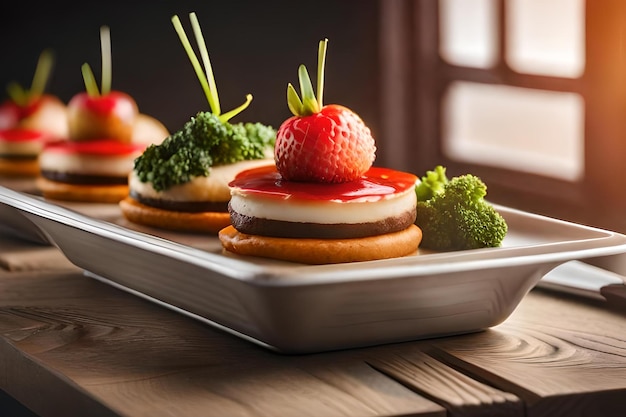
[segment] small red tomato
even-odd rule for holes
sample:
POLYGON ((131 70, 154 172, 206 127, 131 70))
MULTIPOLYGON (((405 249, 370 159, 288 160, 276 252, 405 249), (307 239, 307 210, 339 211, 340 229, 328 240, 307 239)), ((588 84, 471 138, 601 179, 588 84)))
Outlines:
POLYGON ((132 139, 133 129, 138 113, 138 108, 134 99, 124 92, 112 91, 104 95, 91 96, 85 92, 77 93, 68 104, 68 115, 69 139, 75 141, 81 141, 94 139, 109 138, 125 143, 130 143, 132 139))

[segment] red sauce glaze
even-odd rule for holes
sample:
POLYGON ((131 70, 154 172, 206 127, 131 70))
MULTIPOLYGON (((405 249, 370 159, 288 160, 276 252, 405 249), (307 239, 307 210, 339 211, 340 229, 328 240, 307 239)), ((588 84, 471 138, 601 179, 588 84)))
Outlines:
POLYGON ((0 112, 9 112, 13 114, 15 119, 15 123, 21 120, 29 117, 38 111, 42 107, 43 103, 50 99, 50 96, 46 95, 42 95, 31 99, 29 102, 23 105, 19 105, 15 102, 9 99, 3 102, 0 106, 0 112))
POLYGON ((46 139, 47 135, 41 132, 34 130, 14 128, 12 129, 0 130, 0 140, 8 142, 24 142, 42 140, 46 139))
POLYGON ((27 104, 19 107, 20 115, 20 119, 26 118, 30 116, 36 112, 40 109, 45 98, 43 96, 36 99, 32 100, 27 104))
POLYGON ((127 101, 132 101, 129 95, 122 92, 112 91, 106 95, 95 97, 91 97, 83 93, 78 101, 82 101, 84 107, 94 112, 106 115, 113 113, 115 108, 122 102, 127 101))
POLYGON ((376 201, 386 196, 402 192, 414 187, 418 178, 412 174, 387 168, 373 167, 357 180, 336 184, 309 182, 300 182, 283 180, 280 174, 272 165, 241 171, 228 186, 241 189, 250 194, 280 199, 286 199, 291 198, 310 201, 348 201, 362 199, 369 201, 376 201))
POLYGON ((109 156, 122 155, 126 155, 134 153, 138 151, 144 151, 146 144, 128 144, 109 139, 100 139, 102 140, 78 141, 74 142, 68 141, 57 141, 48 143, 44 148, 46 152, 54 152, 70 154, 83 154, 109 156))

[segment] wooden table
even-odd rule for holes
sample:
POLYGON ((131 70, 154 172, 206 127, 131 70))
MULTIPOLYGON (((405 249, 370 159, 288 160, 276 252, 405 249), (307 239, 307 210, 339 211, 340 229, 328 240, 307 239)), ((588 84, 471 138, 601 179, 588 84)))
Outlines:
POLYGON ((274 416, 597 416, 626 416, 626 324, 623 314, 601 305, 533 289, 509 319, 495 328, 475 334, 369 348, 299 356, 280 355, 86 277, 78 268, 71 266, 53 269, 14 271, 0 270, 0 388, 40 416, 274 416))

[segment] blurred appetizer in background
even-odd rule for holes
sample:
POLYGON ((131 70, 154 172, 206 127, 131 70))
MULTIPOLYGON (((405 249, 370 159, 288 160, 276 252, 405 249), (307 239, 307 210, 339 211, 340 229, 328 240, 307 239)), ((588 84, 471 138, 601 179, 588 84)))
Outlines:
POLYGON ((301 64, 298 71, 301 93, 301 98, 290 83, 287 88, 288 107, 294 115, 282 123, 277 133, 275 149, 275 167, 262 167, 241 172, 230 184, 232 197, 229 206, 232 225, 219 231, 219 238, 226 250, 237 254, 271 258, 307 264, 324 264, 372 260, 405 256, 416 253, 422 237, 421 229, 415 225, 416 211, 416 175, 384 168, 371 167, 375 159, 376 146, 370 130, 359 116, 348 108, 335 104, 323 105, 323 87, 327 39, 319 43, 317 77, 317 97, 314 92, 306 67, 301 64))
POLYGON ((44 50, 39 57, 30 89, 26 89, 16 82, 11 83, 6 87, 9 98, 0 105, 0 175, 26 177, 36 177, 39 172, 38 157, 46 141, 66 137, 68 131, 66 106, 60 99, 53 95, 44 93, 54 64, 54 58, 51 50, 44 50))
POLYGON ((136 161, 129 179, 130 195, 119 203, 122 211, 130 222, 165 229, 189 232, 216 233, 230 223, 228 204, 230 197, 229 183, 239 171, 257 166, 274 164, 273 155, 276 132, 274 128, 258 123, 230 123, 231 119, 247 108, 253 98, 249 93, 244 103, 233 110, 222 113, 212 68, 200 25, 194 12, 189 14, 203 64, 203 69, 177 16, 173 16, 172 22, 207 98, 210 110, 199 112, 179 130, 159 144, 148 147, 136 161))
POLYGON ((40 131, 27 129, 12 128, 0 130, 0 175, 6 177, 22 177, 31 179, 36 177, 39 172, 39 168, 38 157, 44 146, 44 143, 49 139, 48 135, 40 131))
POLYGON ((128 174, 132 170, 134 159, 139 156, 148 145, 160 142, 170 134, 165 127, 155 119, 145 115, 141 115, 134 99, 126 93, 111 89, 112 75, 110 29, 104 25, 100 31, 102 59, 102 76, 100 89, 88 63, 83 64, 81 68, 86 90, 73 96, 67 106, 67 115, 68 137, 64 140, 48 143, 41 152, 39 160, 40 172, 37 184, 44 197, 53 199, 92 202, 117 203, 128 194, 128 174))
POLYGON ((68 130, 66 111, 66 105, 56 96, 44 92, 54 65, 54 57, 52 51, 44 50, 39 57, 30 89, 26 89, 16 82, 12 82, 6 87, 9 98, 0 105, 0 130, 20 128, 39 131, 56 138, 66 138, 68 130))

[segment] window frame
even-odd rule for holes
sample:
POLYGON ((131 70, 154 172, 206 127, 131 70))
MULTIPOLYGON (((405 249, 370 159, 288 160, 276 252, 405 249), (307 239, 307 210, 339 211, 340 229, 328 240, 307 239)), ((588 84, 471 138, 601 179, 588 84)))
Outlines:
POLYGON ((517 73, 506 64, 506 0, 495 0, 498 13, 498 55, 494 66, 488 69, 461 67, 449 64, 439 56, 438 0, 407 0, 383 1, 381 5, 381 114, 382 124, 381 163, 420 174, 438 164, 446 166, 450 176, 470 172, 481 177, 488 184, 488 198, 495 203, 626 233, 626 198, 626 151, 626 35, 620 28, 626 19, 626 3, 618 0, 585 1, 585 70, 579 78, 565 78, 517 73), (584 129, 584 174, 580 181, 572 182, 518 171, 456 161, 447 158, 442 151, 442 98, 449 84, 456 80, 576 93, 583 97, 585 104, 584 129))

